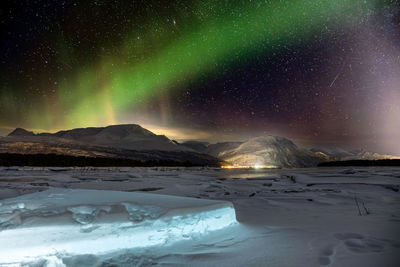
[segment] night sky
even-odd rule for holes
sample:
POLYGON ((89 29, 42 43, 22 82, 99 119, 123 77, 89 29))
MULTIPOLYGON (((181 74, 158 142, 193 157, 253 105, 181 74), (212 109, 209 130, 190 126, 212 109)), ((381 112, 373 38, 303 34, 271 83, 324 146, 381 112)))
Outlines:
POLYGON ((0 58, 0 134, 6 134, 17 126, 37 131, 52 131, 82 127, 127 123, 137 123, 155 132, 177 140, 194 139, 213 141, 238 140, 265 134, 281 135, 307 146, 337 146, 345 148, 363 148, 383 153, 400 154, 400 9, 396 1, 372 0, 297 0, 283 1, 237 0, 81 1, 3 1, 0 16, 1 29, 0 58))

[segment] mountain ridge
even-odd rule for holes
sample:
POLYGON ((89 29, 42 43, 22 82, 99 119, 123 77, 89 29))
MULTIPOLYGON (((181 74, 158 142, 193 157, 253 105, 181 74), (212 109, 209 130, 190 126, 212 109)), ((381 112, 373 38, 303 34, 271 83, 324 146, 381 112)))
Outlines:
POLYGON ((320 163, 328 161, 356 159, 384 159, 397 158, 390 155, 384 155, 359 149, 355 150, 346 150, 338 148, 330 149, 307 149, 299 147, 292 141, 285 137, 269 135, 254 137, 242 142, 221 142, 213 144, 194 140, 181 143, 171 140, 164 135, 158 135, 137 124, 123 124, 98 127, 79 128, 59 131, 55 133, 36 133, 20 128, 16 128, 6 137, 0 138, 0 152, 29 154, 40 153, 54 153, 62 155, 83 156, 118 157, 139 160, 171 160, 179 162, 183 162, 188 159, 199 165, 203 162, 207 165, 222 162, 238 166, 271 166, 287 168, 298 167, 309 167, 316 166, 320 163))
POLYGON ((164 135, 157 135, 137 124, 123 124, 119 125, 113 125, 102 127, 97 127, 77 128, 69 130, 64 130, 53 133, 49 133, 45 132, 36 134, 21 128, 17 128, 8 135, 8 137, 42 137, 59 138, 94 144, 98 145, 116 147, 125 149, 140 150, 154 150, 177 151, 193 151, 191 149, 178 145, 164 135))

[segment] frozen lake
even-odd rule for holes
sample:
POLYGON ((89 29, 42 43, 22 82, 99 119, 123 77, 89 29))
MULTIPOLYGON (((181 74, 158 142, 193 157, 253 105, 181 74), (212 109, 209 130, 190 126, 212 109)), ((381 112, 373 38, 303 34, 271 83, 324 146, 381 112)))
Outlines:
POLYGON ((133 266, 163 265, 227 266, 400 266, 400 168, 381 167, 373 168, 324 168, 302 169, 257 169, 169 168, 27 168, 0 168, 0 200, 54 188, 79 189, 94 189, 169 195, 228 201, 233 203, 239 225, 221 230, 202 237, 187 239, 173 244, 157 245, 150 248, 139 248, 98 255, 70 255, 59 253, 35 263, 44 266, 51 263, 57 266, 133 266))

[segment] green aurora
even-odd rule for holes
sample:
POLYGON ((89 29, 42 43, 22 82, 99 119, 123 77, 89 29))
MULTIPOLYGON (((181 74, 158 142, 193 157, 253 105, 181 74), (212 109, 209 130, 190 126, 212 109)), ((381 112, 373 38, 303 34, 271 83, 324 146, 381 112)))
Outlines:
MULTIPOLYGON (((121 117, 143 106, 161 94, 172 94, 176 90, 182 90, 188 82, 205 77, 213 77, 261 53, 279 52, 281 47, 299 45, 316 35, 323 35, 325 31, 345 22, 367 14, 368 10, 376 8, 378 1, 345 0, 324 0, 292 1, 257 1, 244 3, 235 1, 220 3, 216 1, 199 1, 189 10, 181 10, 167 19, 157 16, 146 22, 144 27, 128 31, 113 53, 100 56, 94 60, 66 73, 57 73, 56 93, 50 96, 36 96, 29 105, 21 109, 19 99, 9 88, 2 93, 0 103, 4 114, 24 113, 24 126, 36 129, 56 130, 54 129, 107 125, 121 122, 121 117)), ((57 39, 60 60, 64 65, 71 61, 67 40, 57 39)), ((8 116, 3 115, 0 124, 9 125, 8 116)))

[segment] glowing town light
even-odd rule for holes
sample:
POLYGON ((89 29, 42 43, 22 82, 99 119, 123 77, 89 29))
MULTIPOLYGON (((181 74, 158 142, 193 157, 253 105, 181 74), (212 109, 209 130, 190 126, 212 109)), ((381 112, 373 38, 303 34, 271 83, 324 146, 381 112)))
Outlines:
POLYGON ((226 169, 248 169, 253 168, 252 166, 240 165, 234 164, 236 165, 222 165, 221 168, 226 169))
POLYGON ((238 165, 234 164, 236 165, 222 165, 221 168, 224 169, 274 169, 281 168, 281 167, 274 165, 262 165, 258 164, 250 166, 251 165, 238 165))
POLYGON ((7 240, 0 243, 0 265, 34 261, 58 255, 64 256, 84 254, 102 254, 125 249, 163 245, 182 240, 195 238, 237 223, 234 208, 230 202, 198 199, 153 194, 92 190, 77 190, 54 189, 46 191, 22 196, 17 198, 4 200, 0 206, 0 240, 7 240))

